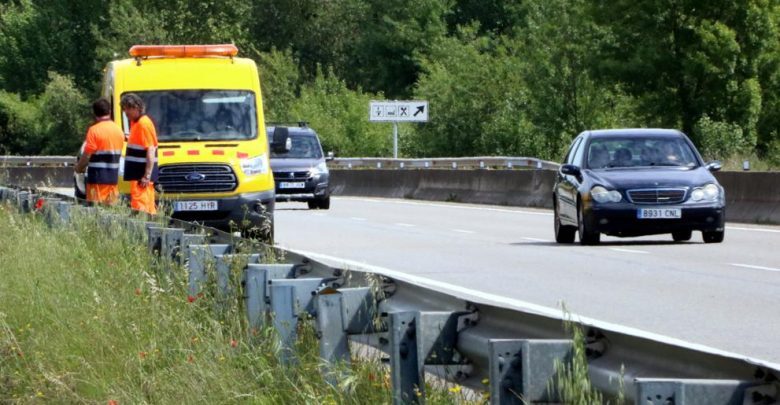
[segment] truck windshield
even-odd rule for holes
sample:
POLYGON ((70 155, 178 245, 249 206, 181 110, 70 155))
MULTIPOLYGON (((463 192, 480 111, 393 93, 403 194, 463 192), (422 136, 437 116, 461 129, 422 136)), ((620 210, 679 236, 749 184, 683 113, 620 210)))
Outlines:
MULTIPOLYGON (((159 142, 196 141, 246 140, 257 138, 257 117, 254 94, 249 91, 227 90, 167 90, 157 91, 136 92, 146 103, 146 112, 152 119, 155 125, 159 142)), ((126 133, 128 131, 127 118, 123 115, 123 121, 126 133)))

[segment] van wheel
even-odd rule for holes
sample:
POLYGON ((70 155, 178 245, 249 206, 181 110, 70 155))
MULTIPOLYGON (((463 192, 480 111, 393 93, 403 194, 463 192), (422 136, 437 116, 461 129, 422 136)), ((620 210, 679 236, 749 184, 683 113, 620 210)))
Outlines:
POLYGON ((319 209, 323 209, 326 210, 330 208, 330 196, 320 199, 317 200, 319 209))

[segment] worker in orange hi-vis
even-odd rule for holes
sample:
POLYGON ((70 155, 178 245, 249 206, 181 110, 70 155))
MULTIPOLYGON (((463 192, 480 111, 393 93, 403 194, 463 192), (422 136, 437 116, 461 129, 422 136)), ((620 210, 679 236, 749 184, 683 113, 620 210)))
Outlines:
POLYGON ((154 215, 156 213, 154 184, 157 180, 158 172, 157 155, 158 140, 153 122, 145 113, 145 104, 139 96, 133 93, 129 93, 122 96, 120 103, 121 107, 131 124, 130 133, 128 140, 125 159, 124 179, 130 181, 130 204, 132 209, 154 215))
POLYGON ((86 197, 88 202, 92 204, 103 204, 112 205, 116 203, 119 195, 117 186, 121 154, 124 141, 124 135, 120 127, 111 120, 110 113, 111 107, 109 101, 104 98, 100 98, 91 104, 95 120, 94 124, 90 126, 87 132, 83 153, 75 167, 77 173, 87 172, 86 185, 86 197))

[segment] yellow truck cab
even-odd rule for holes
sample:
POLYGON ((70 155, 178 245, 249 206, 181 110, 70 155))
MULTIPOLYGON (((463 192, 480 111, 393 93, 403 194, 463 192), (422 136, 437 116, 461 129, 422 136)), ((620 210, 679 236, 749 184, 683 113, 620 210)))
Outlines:
MULTIPOLYGON (((147 114, 155 124, 159 143, 158 154, 159 178, 156 186, 160 205, 171 208, 173 217, 226 230, 238 230, 255 235, 269 242, 273 240, 274 180, 269 165, 269 147, 264 122, 259 76, 255 63, 249 59, 236 57, 238 50, 234 45, 135 45, 130 50, 131 58, 108 62, 103 83, 103 95, 112 102, 112 117, 128 135, 130 125, 120 106, 121 96, 134 92, 144 100, 147 114)), ((130 190, 120 171, 120 191, 125 194, 130 190)))

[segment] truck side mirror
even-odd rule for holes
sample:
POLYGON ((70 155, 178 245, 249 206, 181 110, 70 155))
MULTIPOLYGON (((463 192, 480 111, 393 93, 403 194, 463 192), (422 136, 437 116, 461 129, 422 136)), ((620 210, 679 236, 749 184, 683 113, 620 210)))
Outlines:
POLYGON ((283 154, 288 152, 291 148, 292 144, 288 128, 284 127, 275 127, 272 135, 271 148, 273 152, 283 154))
POLYGON ((326 161, 330 161, 334 160, 335 156, 334 152, 332 151, 327 152, 326 161))

